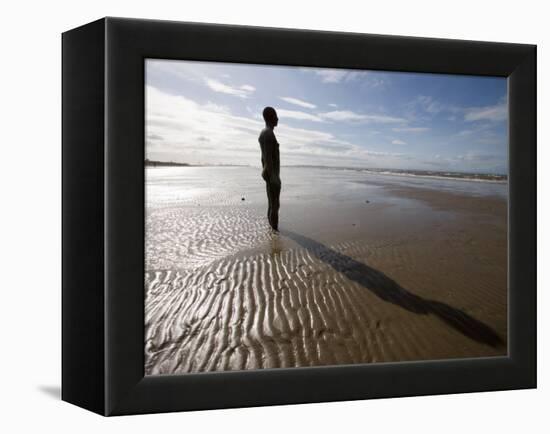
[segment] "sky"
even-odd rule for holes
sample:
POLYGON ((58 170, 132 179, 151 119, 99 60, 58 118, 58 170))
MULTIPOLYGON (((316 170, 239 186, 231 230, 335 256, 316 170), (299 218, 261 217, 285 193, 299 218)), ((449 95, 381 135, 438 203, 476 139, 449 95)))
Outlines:
POLYGON ((146 159, 194 164, 237 164, 261 166, 258 136, 264 125, 262 110, 266 105, 277 109, 280 124, 274 129, 280 146, 281 166, 306 165, 494 173, 506 174, 508 165, 507 108, 507 83, 505 78, 438 74, 294 67, 147 59, 145 81, 146 159))

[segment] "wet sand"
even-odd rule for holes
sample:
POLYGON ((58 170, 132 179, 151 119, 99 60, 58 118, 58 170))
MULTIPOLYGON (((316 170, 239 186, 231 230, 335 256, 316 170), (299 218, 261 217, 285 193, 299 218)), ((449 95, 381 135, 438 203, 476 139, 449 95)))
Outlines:
MULTIPOLYGON (((233 370, 497 356, 507 354, 507 205, 503 195, 464 191, 464 182, 408 186, 406 180, 395 182, 382 176, 351 175, 340 183, 338 172, 323 180, 321 186, 301 187, 301 178, 289 173, 281 195, 280 234, 270 231, 265 214, 265 193, 261 184, 244 192, 240 185, 221 182, 219 186, 196 185, 195 192, 178 197, 166 195, 167 189, 156 188, 154 178, 147 191, 145 303, 146 331, 145 354, 147 375, 233 370)), ((229 178, 241 173, 236 170, 226 172, 229 178)), ((160 172, 151 172, 151 177, 161 179, 160 172)), ((206 175, 198 170, 196 180, 206 175)))

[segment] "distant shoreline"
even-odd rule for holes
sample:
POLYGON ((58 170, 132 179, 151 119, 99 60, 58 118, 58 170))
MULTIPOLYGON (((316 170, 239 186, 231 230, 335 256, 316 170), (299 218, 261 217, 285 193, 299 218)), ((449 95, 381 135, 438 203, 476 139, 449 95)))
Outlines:
MULTIPOLYGON (((349 170, 368 173, 381 175, 404 176, 441 179, 471 181, 504 183, 508 181, 508 177, 506 174, 490 173, 461 172, 457 171, 436 171, 409 169, 391 169, 371 168, 315 165, 284 165, 281 167, 292 168, 309 168, 320 169, 349 170)), ((255 167, 250 165, 228 164, 195 164, 149 160, 145 160, 145 167, 255 167)))
POLYGON ((150 167, 155 167, 159 166, 164 167, 169 166, 167 167, 172 167, 177 166, 175 167, 184 166, 190 166, 190 164, 186 163, 181 163, 175 162, 169 161, 171 162, 158 161, 145 159, 144 165, 150 167))
POLYGON ((248 165, 228 164, 196 164, 182 163, 170 161, 169 162, 163 161, 150 160, 146 159, 143 164, 147 167, 249 167, 248 165))
POLYGON ((449 171, 442 171, 411 169, 372 168, 356 167, 334 166, 298 165, 283 166, 283 167, 304 168, 331 169, 344 170, 348 170, 386 175, 395 175, 419 177, 447 179, 462 180, 472 180, 485 181, 502 182, 507 181, 508 176, 505 174, 493 173, 449 171))

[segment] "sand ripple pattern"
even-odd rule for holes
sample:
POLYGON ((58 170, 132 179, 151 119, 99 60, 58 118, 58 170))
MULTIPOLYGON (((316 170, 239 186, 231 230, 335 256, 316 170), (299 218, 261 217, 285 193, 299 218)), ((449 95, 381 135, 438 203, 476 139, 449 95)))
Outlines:
POLYGON ((268 240, 269 234, 265 220, 259 213, 250 208, 208 207, 196 208, 176 207, 166 207, 148 210, 146 222, 146 269, 190 269, 202 266, 216 260, 238 252, 253 248, 268 240))
MULTIPOLYGON (((297 234, 285 233, 280 236, 293 239, 295 247, 277 252, 231 255, 192 268, 166 269, 149 269, 145 278, 146 302, 146 375, 288 367, 292 367, 502 355, 506 353, 506 291, 473 258, 468 268, 470 278, 464 279, 464 264, 458 269, 453 268, 453 261, 443 261, 438 265, 445 268, 445 287, 435 280, 430 285, 418 270, 427 267, 420 252, 437 247, 405 242, 380 241, 371 245, 360 240, 327 246, 297 234), (469 300, 468 305, 456 306, 455 293, 469 300), (380 269, 393 270, 391 279, 380 269)), ((186 247, 211 258, 224 242, 214 246, 192 244, 186 247)), ((210 223, 202 221, 201 227, 215 228, 219 225, 230 225, 233 215, 220 223, 218 217, 210 223)), ((243 235, 244 239, 232 238, 227 241, 237 247, 251 242, 243 235)), ((254 218, 245 222, 253 235, 255 226, 254 218)), ((175 216, 166 216, 168 224, 178 224, 175 216)), ((206 218, 199 212, 191 218, 206 218)), ((492 263, 489 267, 500 267, 501 263, 492 263)))

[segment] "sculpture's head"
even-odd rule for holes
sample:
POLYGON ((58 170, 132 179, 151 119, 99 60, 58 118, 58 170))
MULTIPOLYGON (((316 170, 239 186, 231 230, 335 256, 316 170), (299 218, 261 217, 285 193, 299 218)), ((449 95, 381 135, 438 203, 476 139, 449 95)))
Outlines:
POLYGON ((262 114, 265 121, 266 125, 272 128, 273 128, 278 125, 278 117, 276 112, 274 108, 272 107, 265 107, 262 114))

